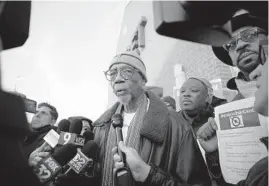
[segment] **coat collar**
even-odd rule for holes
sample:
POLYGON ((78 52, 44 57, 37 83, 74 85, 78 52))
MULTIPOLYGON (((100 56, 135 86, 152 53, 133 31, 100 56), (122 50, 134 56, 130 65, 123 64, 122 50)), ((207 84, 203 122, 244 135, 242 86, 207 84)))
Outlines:
POLYGON ((170 120, 169 119, 169 112, 166 106, 161 99, 160 99, 153 93, 149 91, 145 93, 150 101, 149 108, 145 116, 142 128, 141 127, 140 133, 141 135, 158 143, 163 143, 165 140, 170 120))
MULTIPOLYGON (((151 140, 158 143, 163 143, 166 137, 166 135, 168 128, 168 123, 170 122, 169 117, 169 112, 165 104, 163 103, 161 99, 157 97, 153 92, 147 91, 145 93, 150 102, 148 110, 144 118, 143 124, 140 131, 141 136, 142 136, 151 140)), ((106 123, 110 122, 112 116, 116 111, 119 104, 119 102, 117 102, 109 109, 100 116, 93 124, 93 126, 101 126, 105 124, 106 123)))
POLYGON ((194 118, 192 123, 189 123, 186 118, 182 110, 179 113, 180 117, 184 120, 192 127, 195 132, 196 134, 196 132, 203 124, 207 122, 209 117, 214 117, 214 109, 210 106, 205 109, 204 109, 194 118))

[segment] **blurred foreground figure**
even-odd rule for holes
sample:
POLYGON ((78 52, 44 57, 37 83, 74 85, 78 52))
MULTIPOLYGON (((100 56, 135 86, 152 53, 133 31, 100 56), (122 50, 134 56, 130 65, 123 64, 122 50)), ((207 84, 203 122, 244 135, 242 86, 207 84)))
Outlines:
MULTIPOLYGON (((25 137, 29 135, 31 131, 26 119, 24 103, 21 97, 10 94, 5 92, 0 89, 0 139, 0 145, 2 149, 2 152, 0 156, 1 160, 0 166, 1 168, 0 175, 0 181, 2 185, 14 186, 29 185, 33 185, 37 186, 41 185, 38 179, 29 166, 21 147, 21 142, 25 137)), ((0 1, 0 51, 4 49, 9 49, 23 45, 28 37, 29 31, 30 14, 31 6, 31 2, 27 1, 19 2, 4 2, 0 1)))

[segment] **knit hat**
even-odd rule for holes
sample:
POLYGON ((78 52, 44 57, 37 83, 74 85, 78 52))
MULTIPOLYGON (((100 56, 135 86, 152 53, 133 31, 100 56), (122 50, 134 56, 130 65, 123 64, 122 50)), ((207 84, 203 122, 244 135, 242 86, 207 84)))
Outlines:
POLYGON ((163 101, 170 104, 175 110, 176 107, 176 103, 175 99, 170 96, 166 96, 162 98, 163 101))
POLYGON ((208 103, 211 104, 213 96, 213 89, 211 83, 207 80, 203 78, 198 78, 192 77, 188 79, 195 79, 199 81, 203 84, 204 84, 204 85, 207 89, 208 90, 208 94, 209 98, 208 103))
POLYGON ((147 83, 146 69, 145 65, 141 58, 136 52, 132 51, 126 51, 117 55, 113 58, 111 63, 109 67, 109 69, 114 65, 116 64, 123 63, 131 66, 139 70, 143 77, 146 81, 147 83))

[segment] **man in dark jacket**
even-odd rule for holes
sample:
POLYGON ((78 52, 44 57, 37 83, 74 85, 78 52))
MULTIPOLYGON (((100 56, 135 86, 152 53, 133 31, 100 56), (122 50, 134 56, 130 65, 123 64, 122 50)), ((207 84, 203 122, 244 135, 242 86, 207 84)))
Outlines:
POLYGON ((56 131, 56 126, 52 126, 56 123, 58 117, 58 113, 55 107, 47 103, 39 103, 38 108, 36 113, 33 117, 30 126, 31 124, 32 131, 30 135, 24 140, 23 147, 26 157, 29 157, 30 154, 44 142, 43 138, 51 129, 55 129, 56 131))
POLYGON ((110 83, 112 88, 119 101, 108 110, 94 123, 95 140, 100 146, 100 157, 99 161, 100 165, 100 174, 102 177, 102 186, 113 186, 113 167, 117 170, 122 167, 123 163, 116 152, 115 147, 117 146, 115 130, 111 124, 111 119, 114 114, 121 114, 123 118, 123 125, 122 129, 123 137, 123 142, 120 142, 118 148, 125 153, 127 163, 133 178, 134 185, 160 185, 164 186, 169 185, 192 185, 207 186, 211 185, 206 166, 196 141, 193 136, 190 126, 182 124, 177 112, 169 111, 163 101, 151 92, 143 92, 143 86, 147 83, 146 69, 145 65, 140 56, 133 52, 128 51, 114 57, 108 71, 104 72, 110 83))
POLYGON ((179 113, 180 117, 185 121, 185 123, 191 126, 193 130, 195 135, 196 132, 201 126, 203 124, 207 121, 209 117, 214 117, 214 110, 212 106, 211 107, 213 96, 213 90, 212 86, 209 81, 203 78, 196 78, 192 77, 187 80, 182 86, 180 90, 180 104, 181 110, 179 113))

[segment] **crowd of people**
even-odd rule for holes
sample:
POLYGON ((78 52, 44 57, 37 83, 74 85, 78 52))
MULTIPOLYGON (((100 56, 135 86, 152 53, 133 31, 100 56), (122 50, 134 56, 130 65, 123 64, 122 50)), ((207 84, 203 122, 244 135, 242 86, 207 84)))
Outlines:
MULTIPOLYGON (((180 111, 177 111, 175 98, 168 96, 160 98, 150 91, 145 91, 144 87, 148 80, 146 66, 140 55, 133 51, 125 51, 115 56, 112 60, 105 75, 110 84, 112 89, 118 100, 112 107, 107 110, 94 122, 83 116, 71 117, 67 119, 70 123, 81 123, 79 135, 83 136, 86 131, 92 131, 94 141, 98 146, 98 155, 95 160, 94 178, 83 175, 71 175, 65 176, 65 172, 46 185, 60 186, 65 185, 75 185, 80 186, 89 185, 112 186, 119 177, 118 171, 127 166, 131 177, 130 185, 161 186, 209 186, 214 184, 220 186, 233 185, 226 182, 222 174, 218 148, 217 126, 215 119, 215 107, 229 103, 224 99, 220 99, 214 96, 212 86, 208 80, 200 77, 190 77, 185 81, 180 90, 180 111), (118 114, 122 116, 122 137, 119 142, 118 132, 113 124, 113 117, 118 114)), ((238 68, 240 72, 228 81, 227 88, 239 91, 232 101, 234 101, 255 96, 254 108, 256 112, 268 118, 268 51, 261 46, 260 42, 268 39, 268 20, 264 20, 254 17, 249 14, 242 14, 235 17, 230 21, 233 26, 231 41, 220 47, 213 47, 213 51, 217 58, 224 63, 238 68)), ((52 153, 52 147, 46 144, 44 138, 50 130, 60 131, 56 126, 58 115, 57 108, 47 103, 40 103, 30 125, 31 130, 27 137, 21 140, 23 155, 27 160, 30 169, 24 169, 26 175, 25 179, 35 176, 33 169, 40 162, 52 153)), ((239 186, 263 186, 268 185, 268 156, 256 162, 257 163, 250 169, 247 178, 235 184, 239 186)), ((34 177, 31 184, 40 185, 34 177)), ((8 178, 12 172, 3 174, 8 178)), ((20 177, 23 184, 28 182, 20 177)), ((18 165, 12 165, 15 170, 18 165)))

